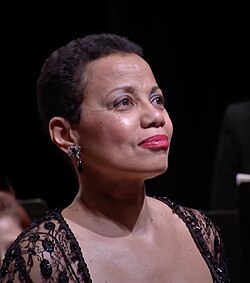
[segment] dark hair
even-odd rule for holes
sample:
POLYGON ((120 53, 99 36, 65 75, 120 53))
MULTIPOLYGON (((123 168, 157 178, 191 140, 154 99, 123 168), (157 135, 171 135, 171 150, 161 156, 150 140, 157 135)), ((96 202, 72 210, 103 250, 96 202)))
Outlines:
POLYGON ((103 33, 97 34, 88 35, 82 38, 78 38, 69 42, 69 43, 55 51, 48 57, 43 66, 37 82, 37 95, 38 109, 40 117, 46 132, 48 135, 48 124, 51 118, 55 116, 63 117, 72 123, 78 123, 80 119, 81 106, 84 96, 84 92, 88 82, 85 80, 84 73, 88 64, 93 61, 112 54, 133 53, 143 57, 143 51, 141 47, 127 38, 114 34, 103 33))

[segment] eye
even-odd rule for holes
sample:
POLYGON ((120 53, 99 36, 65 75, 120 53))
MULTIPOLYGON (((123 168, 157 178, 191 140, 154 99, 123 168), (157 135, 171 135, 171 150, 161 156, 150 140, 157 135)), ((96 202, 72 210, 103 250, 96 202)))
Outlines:
POLYGON ((134 104, 131 98, 127 97, 125 98, 119 99, 114 102, 113 107, 119 110, 126 110, 131 108, 135 105, 134 104))
POLYGON ((165 100, 163 95, 155 94, 151 97, 150 101, 154 106, 158 108, 163 109, 165 108, 165 100))

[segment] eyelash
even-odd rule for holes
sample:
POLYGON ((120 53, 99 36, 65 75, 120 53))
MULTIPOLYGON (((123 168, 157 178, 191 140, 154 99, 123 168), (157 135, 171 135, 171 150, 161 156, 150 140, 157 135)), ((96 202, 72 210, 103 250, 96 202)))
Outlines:
MULTIPOLYGON (((116 108, 124 107, 125 108, 124 110, 135 105, 135 104, 131 98, 129 97, 125 97, 120 100, 120 99, 116 101, 113 103, 113 107, 116 108), (128 104, 124 105, 124 102, 128 104), (131 105, 128 105, 129 104, 131 105)), ((151 103, 156 102, 157 107, 162 106, 164 107, 161 109, 165 108, 165 101, 164 96, 156 94, 152 96, 150 100, 151 103)))
POLYGON ((113 105, 114 107, 115 108, 123 106, 126 107, 129 105, 124 105, 124 101, 125 102, 132 104, 133 107, 134 104, 130 98, 127 97, 120 100, 116 101, 115 101, 113 105))
POLYGON ((156 101, 157 103, 158 104, 163 105, 165 108, 165 100, 164 96, 160 95, 155 95, 151 98, 151 102, 156 101), (158 103, 159 102, 161 103, 158 103))

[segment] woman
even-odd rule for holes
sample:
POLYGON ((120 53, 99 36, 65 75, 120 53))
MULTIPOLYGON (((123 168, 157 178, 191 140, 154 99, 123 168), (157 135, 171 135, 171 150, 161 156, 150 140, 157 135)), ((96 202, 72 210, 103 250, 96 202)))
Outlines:
POLYGON ((158 200, 146 196, 144 181, 166 172, 168 165, 168 157, 173 128, 170 118, 164 106, 164 96, 148 64, 144 59, 141 47, 126 38, 111 34, 95 34, 74 40, 53 53, 46 61, 41 71, 37 87, 39 112, 46 131, 55 145, 70 159, 79 182, 79 191, 72 204, 64 209, 51 211, 48 215, 32 224, 28 230, 21 234, 8 250, 0 274, 0 282, 121 282, 196 283, 229 282, 222 243, 218 230, 207 217, 197 210, 181 207, 167 199, 158 200))
POLYGON ((14 189, 13 188, 5 176, 0 176, 0 267, 6 251, 9 246, 22 231, 28 227, 31 222, 31 220, 28 214, 21 204, 20 204, 16 198, 14 189))

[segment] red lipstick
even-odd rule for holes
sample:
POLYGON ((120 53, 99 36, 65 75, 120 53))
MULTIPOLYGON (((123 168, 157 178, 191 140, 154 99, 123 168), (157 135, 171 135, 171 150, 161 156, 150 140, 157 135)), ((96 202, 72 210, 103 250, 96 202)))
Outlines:
POLYGON ((140 146, 144 148, 155 150, 161 150, 159 149, 167 150, 169 147, 169 140, 168 136, 164 135, 156 135, 151 137, 150 137, 146 139, 139 143, 139 147, 140 146))

